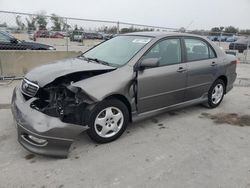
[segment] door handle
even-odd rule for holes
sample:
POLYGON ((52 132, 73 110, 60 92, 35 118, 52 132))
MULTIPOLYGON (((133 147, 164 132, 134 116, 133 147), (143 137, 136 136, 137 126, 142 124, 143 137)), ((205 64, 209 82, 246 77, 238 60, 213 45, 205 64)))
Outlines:
POLYGON ((212 62, 211 65, 212 66, 216 66, 218 64, 216 62, 212 62))
POLYGON ((179 67, 177 71, 177 72, 181 73, 186 71, 188 70, 183 67, 179 67))

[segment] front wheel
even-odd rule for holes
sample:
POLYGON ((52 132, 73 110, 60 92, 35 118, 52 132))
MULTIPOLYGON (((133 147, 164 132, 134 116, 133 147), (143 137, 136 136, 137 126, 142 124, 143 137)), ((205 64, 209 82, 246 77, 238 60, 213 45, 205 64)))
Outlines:
POLYGON ((101 143, 105 143, 110 142, 120 137, 125 130, 129 121, 129 114, 128 109, 124 103, 118 100, 114 99, 109 99, 111 100, 105 100, 96 105, 90 114, 90 118, 88 124, 89 128, 87 131, 87 133, 91 139, 97 142, 101 143))
POLYGON ((208 93, 208 99, 207 106, 210 108, 214 108, 218 106, 219 106, 219 105, 223 99, 224 98, 225 90, 225 84, 223 80, 219 79, 215 81, 211 87, 208 93))

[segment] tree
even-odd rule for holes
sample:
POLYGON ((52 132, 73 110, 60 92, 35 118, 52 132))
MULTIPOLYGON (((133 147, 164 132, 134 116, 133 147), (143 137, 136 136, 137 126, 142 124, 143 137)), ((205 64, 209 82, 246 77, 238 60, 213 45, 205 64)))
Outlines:
POLYGON ((105 28, 106 32, 106 33, 110 34, 114 34, 117 33, 117 27, 116 26, 113 26, 105 28))
POLYGON ((37 23, 40 31, 41 30, 46 30, 47 24, 48 24, 47 19, 45 15, 47 13, 43 12, 40 12, 36 17, 37 23))
POLYGON ((220 31, 222 32, 223 31, 225 27, 221 26, 220 27, 220 31))
POLYGON ((74 30, 77 31, 78 30, 78 26, 77 23, 74 27, 74 30))
POLYGON ((239 34, 246 35, 250 35, 250 29, 245 29, 247 30, 241 30, 240 29, 239 34))
POLYGON ((25 29, 25 25, 21 20, 21 16, 17 15, 19 16, 16 16, 16 23, 18 27, 18 30, 24 30, 25 29))
POLYGON ((179 32, 185 33, 186 31, 187 30, 183 27, 182 26, 179 30, 179 32))
POLYGON ((64 19, 62 25, 62 30, 65 31, 66 31, 70 28, 72 27, 68 24, 67 23, 64 19))
POLYGON ((55 31, 61 31, 63 23, 63 19, 55 14, 52 14, 50 20, 51 18, 51 20, 53 24, 52 29, 55 31))
POLYGON ((221 31, 222 30, 218 27, 213 27, 210 32, 210 35, 219 35, 221 31))
POLYGON ((26 17, 27 27, 28 27, 28 31, 32 31, 36 30, 36 17, 32 16, 30 16, 29 19, 26 17))
POLYGON ((225 28, 225 33, 235 34, 239 32, 239 29, 232 26, 229 26, 225 28))

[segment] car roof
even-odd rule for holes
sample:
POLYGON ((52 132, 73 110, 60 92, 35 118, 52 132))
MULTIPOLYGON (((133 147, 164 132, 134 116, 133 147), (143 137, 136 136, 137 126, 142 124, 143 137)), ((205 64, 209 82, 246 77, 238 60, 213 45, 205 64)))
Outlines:
POLYGON ((124 35, 135 36, 139 36, 154 37, 160 38, 170 36, 188 36, 199 37, 203 37, 201 36, 192 34, 177 32, 135 32, 131 33, 123 34, 124 35))

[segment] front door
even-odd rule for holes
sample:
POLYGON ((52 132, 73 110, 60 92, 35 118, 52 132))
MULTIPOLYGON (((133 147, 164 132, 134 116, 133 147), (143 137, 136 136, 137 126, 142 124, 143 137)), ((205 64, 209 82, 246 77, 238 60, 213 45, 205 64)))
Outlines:
POLYGON ((176 38, 172 38, 168 39, 165 39, 159 42, 155 45, 149 51, 142 59, 153 58, 159 58, 159 66, 152 68, 147 68, 143 70, 138 72, 138 93, 137 97, 138 111, 140 113, 151 111, 173 105, 180 103, 184 101, 185 92, 187 76, 187 70, 186 63, 182 63, 182 56, 181 43, 180 39, 176 38))

